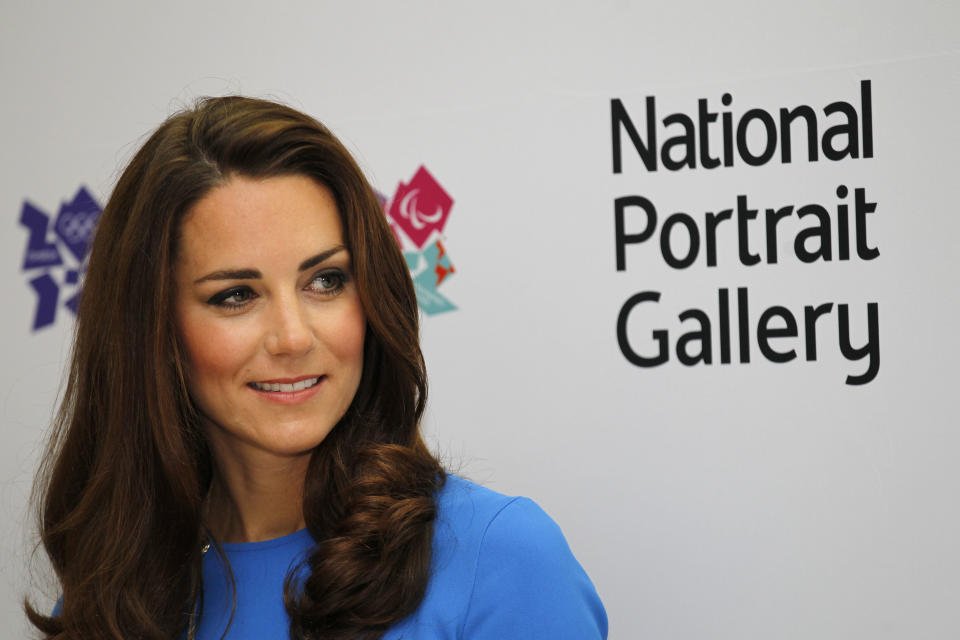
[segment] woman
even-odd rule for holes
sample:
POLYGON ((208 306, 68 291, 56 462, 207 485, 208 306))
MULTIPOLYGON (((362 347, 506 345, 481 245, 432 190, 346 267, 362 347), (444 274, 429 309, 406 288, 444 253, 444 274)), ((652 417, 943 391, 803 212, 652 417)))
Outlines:
POLYGON ((600 601, 555 524, 531 501, 505 497, 446 473, 421 440, 419 425, 426 398, 425 369, 419 346, 416 301, 404 260, 368 183, 347 151, 320 123, 289 108, 261 100, 231 97, 207 99, 167 120, 144 145, 122 175, 100 219, 86 275, 69 380, 42 475, 41 535, 62 587, 62 599, 50 618, 27 605, 28 618, 49 638, 483 638, 602 638, 607 621, 600 601))

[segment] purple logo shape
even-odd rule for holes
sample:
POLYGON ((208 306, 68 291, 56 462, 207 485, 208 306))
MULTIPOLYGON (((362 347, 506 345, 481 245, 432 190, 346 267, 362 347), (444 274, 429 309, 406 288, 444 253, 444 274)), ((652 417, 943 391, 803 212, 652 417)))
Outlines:
POLYGON ((29 235, 22 268, 24 271, 35 268, 49 267, 62 264, 62 260, 56 244, 47 241, 47 236, 50 220, 48 215, 27 201, 24 201, 19 222, 29 230, 29 235))
POLYGON ((54 223, 48 214, 29 202, 24 200, 19 221, 29 232, 22 268, 23 272, 32 272, 28 282, 35 293, 37 300, 32 327, 34 331, 54 324, 62 287, 69 287, 73 290, 63 305, 76 314, 82 275, 85 269, 84 262, 101 208, 85 187, 81 186, 71 202, 62 203, 54 223), (72 265, 65 264, 64 256, 73 256, 72 265))

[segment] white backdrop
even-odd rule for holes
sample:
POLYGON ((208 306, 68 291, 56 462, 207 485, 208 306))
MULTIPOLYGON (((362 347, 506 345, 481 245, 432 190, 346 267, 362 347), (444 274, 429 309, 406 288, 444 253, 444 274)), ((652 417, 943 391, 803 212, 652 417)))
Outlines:
MULTIPOLYGON (((6 2, 0 8, 0 210, 3 214, 0 397, 0 624, 14 636, 27 634, 18 600, 37 589, 26 574, 32 535, 25 500, 60 382, 72 322, 62 298, 53 326, 31 331, 37 298, 22 267, 28 232, 18 223, 24 199, 52 215, 84 185, 103 204, 119 171, 146 134, 173 110, 199 95, 235 93, 277 98, 324 120, 355 153, 374 184, 388 196, 424 164, 455 200, 443 240, 456 272, 439 288, 458 310, 423 317, 423 342, 432 386, 426 430, 451 467, 500 491, 532 496, 557 520, 607 605, 613 639, 870 638, 947 638, 960 636, 960 529, 956 354, 960 351, 956 197, 960 10, 950 2, 682 3, 283 3, 279 6, 236 0, 228 3, 6 2), (611 99, 620 99, 645 137, 645 97, 655 96, 658 120, 677 112, 696 118, 699 98, 739 119, 748 109, 811 106, 829 127, 822 108, 839 99, 859 107, 861 80, 871 80, 874 157, 807 162, 803 136, 794 134, 794 162, 749 166, 646 171, 624 137, 624 171, 612 173, 611 99), (641 194, 656 205, 660 221, 681 210, 702 225, 705 212, 734 207, 741 193, 761 212, 750 240, 753 251, 766 251, 763 208, 820 203, 830 212, 836 255, 837 188, 860 189, 877 209, 867 216, 867 239, 877 259, 802 263, 793 254, 793 236, 811 223, 790 218, 781 222, 778 264, 741 265, 732 221, 718 232, 718 265, 674 269, 665 264, 656 237, 626 249, 626 271, 615 270, 614 198, 641 194), (636 307, 626 331, 637 352, 652 353, 651 329, 669 329, 671 345, 695 325, 677 320, 683 309, 702 309, 716 326, 718 289, 749 289, 753 332, 761 310, 779 304, 801 318, 799 337, 773 339, 777 350, 797 349, 797 359, 778 365, 761 356, 754 338, 750 362, 722 364, 714 335, 714 364, 684 367, 676 359, 652 369, 632 366, 618 348, 616 325, 622 304, 636 292, 658 291, 662 300, 636 307), (841 355, 836 317, 840 303, 849 305, 852 345, 867 342, 867 303, 878 304, 879 373, 864 386, 843 382, 867 367, 841 355), (818 324, 817 360, 806 361, 802 308, 831 302, 834 310, 818 324)), ((641 218, 628 218, 628 233, 641 231, 641 218)), ((680 130, 660 127, 661 142, 680 130)), ((721 148, 717 123, 710 145, 721 148)), ((756 126, 747 139, 759 149, 756 126)))

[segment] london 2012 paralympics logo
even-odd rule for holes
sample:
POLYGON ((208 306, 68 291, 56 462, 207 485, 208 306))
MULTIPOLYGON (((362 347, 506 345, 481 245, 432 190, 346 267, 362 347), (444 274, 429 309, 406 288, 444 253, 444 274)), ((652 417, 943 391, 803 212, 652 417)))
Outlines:
POLYGON ((51 220, 50 215, 28 201, 24 201, 18 222, 29 231, 21 270, 30 276, 29 283, 36 296, 32 329, 36 331, 55 324, 60 301, 64 299, 63 306, 75 314, 79 298, 80 281, 85 270, 85 260, 91 239, 102 208, 85 187, 81 186, 72 200, 61 204, 55 219, 51 220))
POLYGON ((429 315, 455 310, 456 306, 437 289, 456 271, 442 240, 442 234, 452 209, 453 199, 427 170, 421 165, 407 183, 400 182, 391 200, 378 193, 388 221, 402 249, 414 283, 419 307, 429 315))

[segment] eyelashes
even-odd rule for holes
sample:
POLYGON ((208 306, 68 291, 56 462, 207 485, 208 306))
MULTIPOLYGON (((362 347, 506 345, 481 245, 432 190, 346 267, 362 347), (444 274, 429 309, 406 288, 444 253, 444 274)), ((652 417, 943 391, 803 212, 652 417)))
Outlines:
POLYGON ((218 293, 208 299, 207 304, 214 306, 233 309, 236 308, 241 308, 251 301, 255 295, 249 287, 245 286, 232 288, 218 293))
MULTIPOLYGON (((317 272, 304 289, 311 294, 325 297, 337 295, 344 290, 349 279, 348 275, 340 268, 329 268, 317 272)), ((230 310, 238 310, 244 308, 259 296, 252 288, 245 285, 230 288, 215 294, 206 301, 208 305, 230 310)))
POLYGON ((341 269, 327 269, 317 273, 307 286, 313 292, 323 295, 333 295, 342 291, 345 287, 347 280, 346 274, 341 269))

